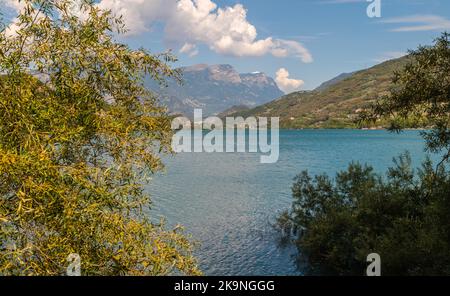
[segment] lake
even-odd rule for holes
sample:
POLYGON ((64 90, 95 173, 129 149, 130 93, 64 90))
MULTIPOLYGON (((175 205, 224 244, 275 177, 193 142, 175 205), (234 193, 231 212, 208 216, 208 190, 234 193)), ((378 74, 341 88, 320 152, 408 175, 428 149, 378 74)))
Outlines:
POLYGON ((426 156, 424 149, 424 142, 418 131, 406 131, 400 134, 390 133, 386 131, 338 130, 282 130, 280 134, 280 158, 276 164, 260 164, 260 155, 248 153, 183 153, 163 159, 166 165, 166 173, 157 175, 148 187, 153 202, 152 217, 165 216, 171 225, 180 223, 200 244, 195 253, 199 261, 200 269, 207 275, 298 275, 302 272, 296 269, 293 258, 296 250, 292 247, 280 248, 278 244, 278 235, 271 226, 277 214, 291 206, 291 188, 294 176, 306 169, 312 174, 328 173, 334 176, 337 171, 346 169, 350 162, 357 161, 370 164, 379 172, 385 172, 388 167, 392 165, 392 158, 408 150, 412 155, 414 165, 419 166, 426 156))

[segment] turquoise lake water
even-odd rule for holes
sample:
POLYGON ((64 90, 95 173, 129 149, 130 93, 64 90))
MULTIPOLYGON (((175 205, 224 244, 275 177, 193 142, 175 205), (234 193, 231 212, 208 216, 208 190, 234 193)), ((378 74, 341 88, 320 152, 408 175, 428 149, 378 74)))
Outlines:
POLYGON ((303 170, 307 170, 312 174, 328 173, 334 176, 337 171, 346 169, 350 162, 357 161, 370 164, 379 172, 385 172, 388 167, 392 166, 392 158, 406 151, 411 152, 414 166, 419 166, 426 156, 424 149, 424 142, 418 131, 406 131, 400 134, 395 134, 384 131, 336 130, 310 130, 292 131, 286 130, 280 132, 280 158, 276 164, 260 164, 260 155, 248 153, 183 153, 164 159, 167 173, 157 175, 148 187, 153 201, 152 217, 165 216, 170 224, 181 224, 200 244, 196 251, 201 270, 207 275, 297 275, 302 273, 296 267, 293 258, 296 250, 292 247, 282 248, 278 246, 277 234, 270 225, 278 213, 289 208, 291 204, 291 189, 293 178, 303 170))

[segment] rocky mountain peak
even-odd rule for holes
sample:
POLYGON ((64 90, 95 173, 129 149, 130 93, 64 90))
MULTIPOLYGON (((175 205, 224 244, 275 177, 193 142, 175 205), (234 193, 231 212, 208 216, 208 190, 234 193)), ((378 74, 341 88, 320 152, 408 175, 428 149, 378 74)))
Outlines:
POLYGON ((211 75, 211 79, 214 80, 221 81, 238 84, 242 82, 240 75, 231 65, 213 65, 209 67, 209 71, 211 75))
POLYGON ((241 74, 240 76, 244 84, 251 85, 262 87, 270 86, 271 87, 278 87, 273 79, 262 72, 252 72, 254 73, 249 73, 241 74))
POLYGON ((233 106, 241 106, 241 105, 254 107, 266 103, 282 96, 283 94, 272 78, 261 72, 257 72, 241 74, 236 71, 233 66, 226 64, 211 65, 201 64, 180 68, 182 74, 183 86, 170 80, 167 88, 162 88, 149 78, 145 85, 160 95, 162 102, 168 106, 172 113, 191 114, 194 108, 202 108, 205 115, 217 114, 233 106))

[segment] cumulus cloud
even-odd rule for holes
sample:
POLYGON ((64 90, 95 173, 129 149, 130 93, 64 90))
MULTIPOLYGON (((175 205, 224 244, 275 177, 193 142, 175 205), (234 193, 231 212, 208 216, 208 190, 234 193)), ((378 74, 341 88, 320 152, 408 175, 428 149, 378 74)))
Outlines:
MULTIPOLYGON (((7 15, 11 15, 18 14, 24 11, 26 7, 26 3, 24 1, 14 0, 0 0, 0 12, 7 15)), ((73 14, 82 19, 87 17, 86 11, 81 8, 82 0, 74 0, 69 7, 73 14)), ((14 17, 9 25, 6 29, 5 32, 7 36, 17 36, 17 31, 21 29, 19 25, 16 24, 20 21, 18 17, 14 17)), ((40 13, 35 17, 39 20, 44 16, 43 13, 40 13)))
POLYGON ((17 10, 22 9, 24 6, 24 4, 25 3, 14 0, 0 0, 0 2, 4 7, 17 10))
POLYGON ((293 79, 289 78, 290 76, 289 72, 284 68, 280 68, 276 73, 276 79, 275 79, 278 86, 283 92, 287 94, 295 91, 299 91, 302 86, 304 85, 304 81, 302 80, 293 79))
MULTIPOLYGON (((8 13, 11 11, 19 12, 21 10, 25 7, 25 3, 14 0, 0 0, 0 4, 2 7, 2 9, 0 9, 0 12, 4 13, 8 13)), ((19 21, 17 17, 12 20, 12 24, 7 27, 5 32, 7 36, 12 36, 16 34, 16 31, 20 28, 15 24, 19 21)))
MULTIPOLYGON (((271 55, 275 57, 296 57, 306 63, 312 62, 313 58, 307 48, 297 41, 278 39, 271 37, 259 40, 256 28, 247 19, 247 11, 241 3, 233 6, 218 7, 212 0, 100 0, 98 6, 103 9, 108 9, 117 15, 124 16, 129 35, 138 35, 150 31, 155 23, 164 24, 165 40, 169 45, 177 48, 179 52, 191 56, 199 54, 198 45, 202 44, 207 46, 213 51, 220 54, 239 57, 271 55)), ((0 0, 7 4, 7 6, 17 11, 21 9, 23 4, 15 0, 0 0)))
POLYGON ((181 53, 187 54, 191 57, 198 55, 199 51, 196 45, 191 43, 185 43, 181 48, 179 51, 181 53))
POLYGON ((220 54, 240 57, 272 55, 276 57, 286 57, 290 56, 300 58, 305 64, 313 61, 312 55, 302 44, 296 41, 278 39, 271 37, 263 39, 258 39, 256 27, 247 20, 247 11, 241 3, 233 6, 219 7, 212 0, 101 0, 99 7, 106 9, 110 9, 115 13, 124 17, 130 34, 140 34, 152 29, 152 25, 158 22, 164 24, 166 42, 172 45, 177 46, 181 53, 185 53, 192 56, 198 54, 198 45, 203 44, 207 46, 213 51, 220 54))

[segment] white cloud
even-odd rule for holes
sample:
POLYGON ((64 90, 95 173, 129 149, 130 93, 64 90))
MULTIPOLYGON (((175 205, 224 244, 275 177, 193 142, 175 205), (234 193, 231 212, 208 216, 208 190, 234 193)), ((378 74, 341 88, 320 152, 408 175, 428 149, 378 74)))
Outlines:
MULTIPOLYGON (((241 3, 233 6, 219 7, 212 0, 101 0, 98 4, 100 8, 112 10, 115 14, 123 16, 130 35, 138 35, 151 30, 154 23, 163 23, 165 30, 165 41, 171 46, 177 47, 179 52, 192 56, 199 54, 198 45, 203 44, 207 46, 213 51, 220 54, 241 57, 271 55, 275 57, 296 57, 306 63, 313 62, 312 54, 300 42, 273 38, 258 39, 256 27, 247 20, 247 11, 241 3)), ((17 0, 2 0, 11 8, 17 11, 22 8, 17 0)))
POLYGON ((441 31, 450 29, 450 20, 440 16, 436 15, 412 15, 414 16, 409 16, 392 18, 381 21, 382 23, 389 24, 404 24, 401 26, 393 29, 390 31, 397 32, 405 32, 428 31, 441 31))
POLYGON ((185 43, 181 48, 179 51, 181 53, 187 54, 191 57, 198 55, 199 51, 196 45, 191 43, 185 43))
POLYGON ((24 7, 24 4, 25 3, 14 0, 0 0, 0 3, 7 8, 18 10, 24 7))
POLYGON ((177 4, 176 1, 168 0, 100 0, 99 7, 103 9, 109 9, 117 15, 122 15, 125 19, 127 28, 130 34, 139 34, 148 31, 153 23, 159 21, 163 21, 170 18, 173 13, 176 9, 177 4))
MULTIPOLYGON (((4 9, 0 9, 0 12, 9 12, 10 10, 18 12, 18 11, 22 10, 25 6, 24 2, 20 2, 16 0, 0 0, 1 7, 2 5, 4 9)), ((19 21, 17 17, 12 20, 12 24, 11 24, 6 28, 5 32, 7 36, 12 36, 16 34, 16 32, 19 28, 20 27, 15 24, 19 21)))
POLYGON ((302 80, 293 79, 289 78, 290 74, 289 73, 285 68, 280 68, 276 73, 276 78, 275 80, 279 88, 286 94, 291 93, 295 91, 299 91, 302 86, 304 85, 304 81, 302 80))
POLYGON ((151 30, 152 25, 157 22, 164 23, 166 42, 179 48, 181 53, 192 55, 198 54, 197 45, 202 44, 207 46, 213 51, 220 54, 240 57, 249 56, 261 56, 270 54, 276 57, 286 57, 290 56, 297 57, 307 64, 314 61, 309 51, 299 42, 272 38, 258 39, 256 27, 247 20, 247 11, 241 3, 233 6, 219 7, 212 0, 102 0, 99 5, 103 8, 110 9, 118 15, 123 15, 130 33, 136 35, 151 30))
MULTIPOLYGON (((27 5, 25 1, 13 0, 0 0, 0 13, 5 13, 13 15, 23 12, 27 5)), ((73 0, 69 8, 73 13, 75 15, 81 19, 85 18, 87 16, 86 12, 81 8, 82 0, 73 0)), ((17 32, 21 27, 16 24, 20 21, 18 17, 14 17, 9 25, 6 29, 5 32, 7 36, 17 36, 17 32)), ((44 16, 42 12, 36 16, 38 20, 44 16)))

